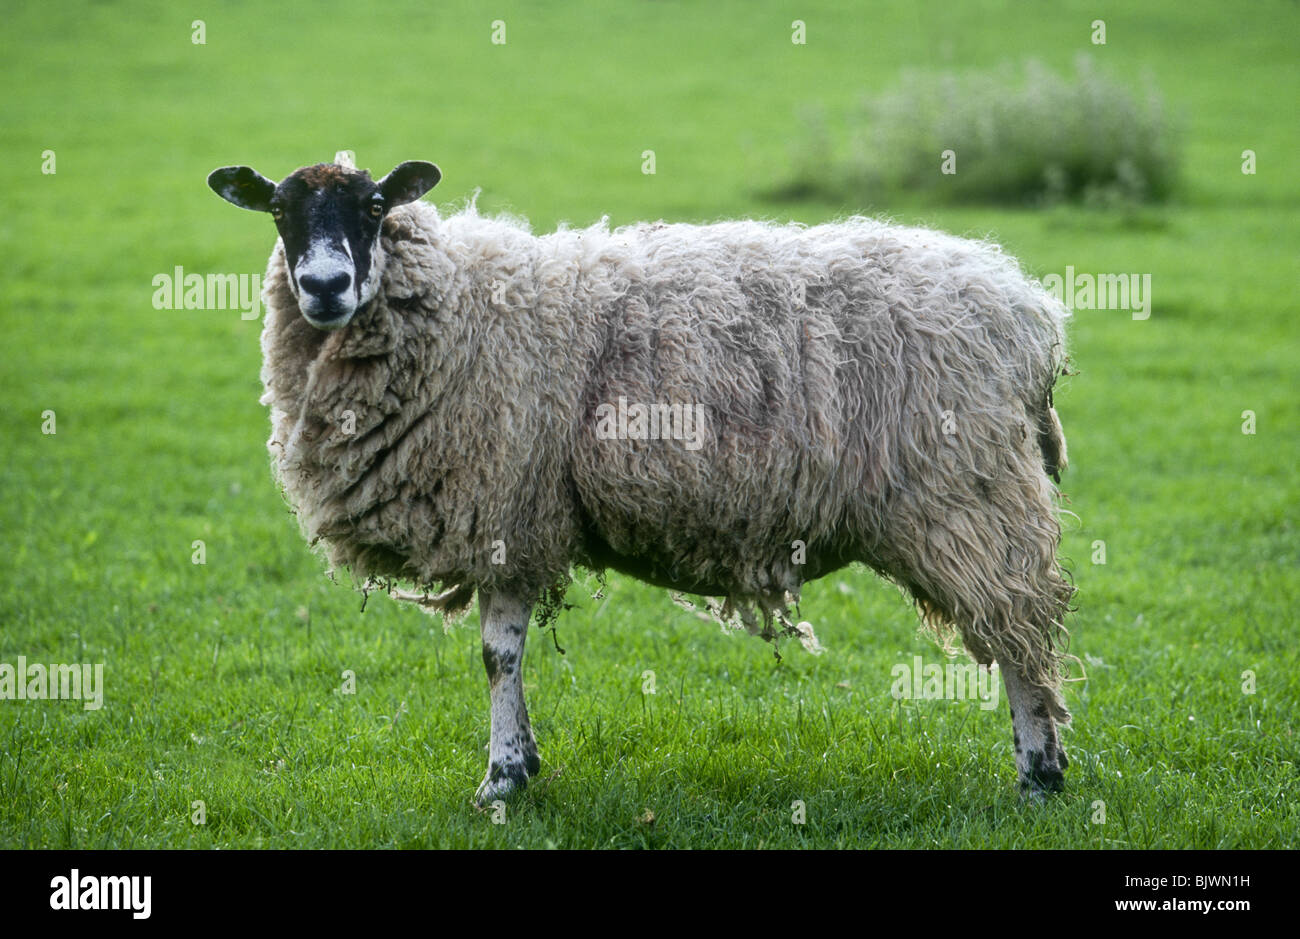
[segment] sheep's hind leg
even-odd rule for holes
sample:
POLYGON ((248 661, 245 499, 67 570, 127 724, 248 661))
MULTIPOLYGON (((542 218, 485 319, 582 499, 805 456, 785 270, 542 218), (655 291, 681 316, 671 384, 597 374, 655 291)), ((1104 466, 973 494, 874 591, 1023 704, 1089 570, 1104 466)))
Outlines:
POLYGON ((539 771, 540 763, 525 704, 522 682, 522 663, 527 628, 531 612, 530 604, 506 595, 482 593, 480 597, 482 653, 489 684, 491 724, 488 771, 475 796, 478 805, 483 806, 523 789, 529 777, 539 771))
POLYGON ((1054 691, 1030 684, 1011 663, 1000 663, 1012 720, 1016 762, 1022 794, 1032 797, 1041 797, 1047 793, 1061 791, 1064 786, 1064 773, 1069 761, 1059 741, 1056 719, 1053 714, 1054 691))

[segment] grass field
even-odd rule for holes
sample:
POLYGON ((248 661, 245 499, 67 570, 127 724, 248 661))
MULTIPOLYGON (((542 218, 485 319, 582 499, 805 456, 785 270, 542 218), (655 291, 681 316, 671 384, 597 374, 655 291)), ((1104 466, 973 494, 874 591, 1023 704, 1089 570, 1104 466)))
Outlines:
POLYGON ((181 10, 167 3, 11 4, 0 41, 2 190, 0 556, 0 662, 105 663, 105 706, 93 712, 72 701, 0 701, 0 847, 913 847, 1278 848, 1300 843, 1300 657, 1296 650, 1300 420, 1296 298, 1300 203, 1296 3, 1122 3, 873 5, 869 16, 806 0, 793 4, 498 4, 492 10, 409 2, 375 13, 355 4, 320 2, 309 17, 242 3, 181 10), (445 635, 438 619, 328 582, 269 477, 257 324, 230 310, 155 310, 151 280, 159 272, 261 272, 274 239, 269 221, 220 203, 203 183, 214 166, 248 162, 276 178, 348 146, 377 173, 406 158, 438 161, 445 180, 430 198, 523 214, 535 225, 761 216, 814 222, 857 211, 999 240, 1036 275, 1075 270, 1151 274, 1152 316, 1079 310, 1071 323, 1074 374, 1056 396, 1071 448, 1064 554, 1079 586, 1072 645, 1089 677, 1070 686, 1067 792, 1040 807, 1017 802, 1008 713, 966 701, 894 701, 893 665, 942 659, 899 592, 858 567, 807 585, 801 610, 830 651, 819 657, 720 632, 654 589, 614 576, 600 601, 580 578, 554 643, 535 630, 523 668, 544 774, 500 824, 469 805, 486 763, 487 700, 474 616, 445 635), (1136 212, 950 207, 899 199, 876 205, 764 201, 757 195, 786 170, 797 110, 810 103, 842 109, 912 67, 987 67, 1032 56, 1064 64, 1083 51, 1125 80, 1150 75, 1184 123, 1182 186, 1169 204, 1136 212), (1107 21, 1107 45, 1088 42, 1093 19, 1107 21), (790 42, 793 19, 807 23, 807 45, 790 42), (491 43, 492 19, 506 21, 506 44, 491 43), (656 174, 642 174, 642 151, 655 150, 656 174), (356 673, 355 694, 340 694, 344 669, 356 673), (1240 171, 1245 149, 1257 153, 1257 173, 1240 171), (192 42, 194 18, 204 17, 205 45, 192 42), (192 564, 193 541, 205 542, 206 564, 192 564))

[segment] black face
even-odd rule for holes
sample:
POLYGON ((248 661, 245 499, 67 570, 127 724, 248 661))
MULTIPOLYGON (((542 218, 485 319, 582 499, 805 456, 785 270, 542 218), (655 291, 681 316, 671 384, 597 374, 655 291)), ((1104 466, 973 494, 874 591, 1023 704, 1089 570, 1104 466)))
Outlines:
POLYGON ((419 198, 440 180, 440 172, 433 164, 409 160, 376 183, 367 172, 334 164, 319 164, 295 171, 277 186, 248 167, 229 167, 213 171, 208 181, 211 188, 234 205, 272 214, 284 245, 290 273, 290 285, 308 322, 322 329, 341 329, 376 293, 379 282, 374 270, 381 220, 391 208, 419 198))
POLYGON ((328 163, 296 171, 279 184, 270 200, 270 210, 283 241, 291 277, 303 312, 312 323, 327 327, 341 320, 345 322, 369 297, 361 298, 372 267, 372 251, 387 207, 377 184, 364 172, 346 170, 328 163))

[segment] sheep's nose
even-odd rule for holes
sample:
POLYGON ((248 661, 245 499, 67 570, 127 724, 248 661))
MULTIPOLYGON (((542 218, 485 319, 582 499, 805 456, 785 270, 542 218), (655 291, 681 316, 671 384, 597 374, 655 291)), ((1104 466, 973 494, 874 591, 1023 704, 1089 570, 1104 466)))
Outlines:
POLYGON ((304 274, 298 279, 301 289, 319 298, 325 298, 338 295, 348 288, 351 282, 351 276, 346 272, 341 272, 327 278, 310 274, 304 274))

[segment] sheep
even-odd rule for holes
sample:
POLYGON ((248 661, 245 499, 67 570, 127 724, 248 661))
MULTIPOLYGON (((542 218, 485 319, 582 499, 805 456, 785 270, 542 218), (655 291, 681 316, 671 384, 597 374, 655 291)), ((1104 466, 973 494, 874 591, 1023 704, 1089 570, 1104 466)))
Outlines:
POLYGON ((1036 797, 1062 788, 1067 759, 1057 731, 1070 717, 1061 695, 1066 615, 1074 589, 1058 564, 1057 483, 1068 458, 1052 390, 1064 366, 1065 308, 995 245, 859 217, 813 226, 756 221, 565 228, 539 236, 517 219, 480 216, 472 202, 446 218, 422 198, 442 177, 431 162, 406 161, 378 181, 338 157, 273 182, 245 165, 214 170, 210 188, 239 207, 272 214, 279 234, 264 280, 263 380, 274 471, 308 539, 359 584, 413 584, 393 595, 451 615, 478 597, 491 724, 487 772, 474 797, 480 806, 520 791, 541 766, 520 683, 526 631, 534 610, 553 610, 576 566, 600 573, 612 569, 682 594, 705 596, 720 619, 771 639, 786 634, 815 645, 811 630, 788 616, 802 585, 857 560, 902 587, 945 649, 958 636, 977 663, 999 663, 1011 712, 1019 789, 1036 797))

